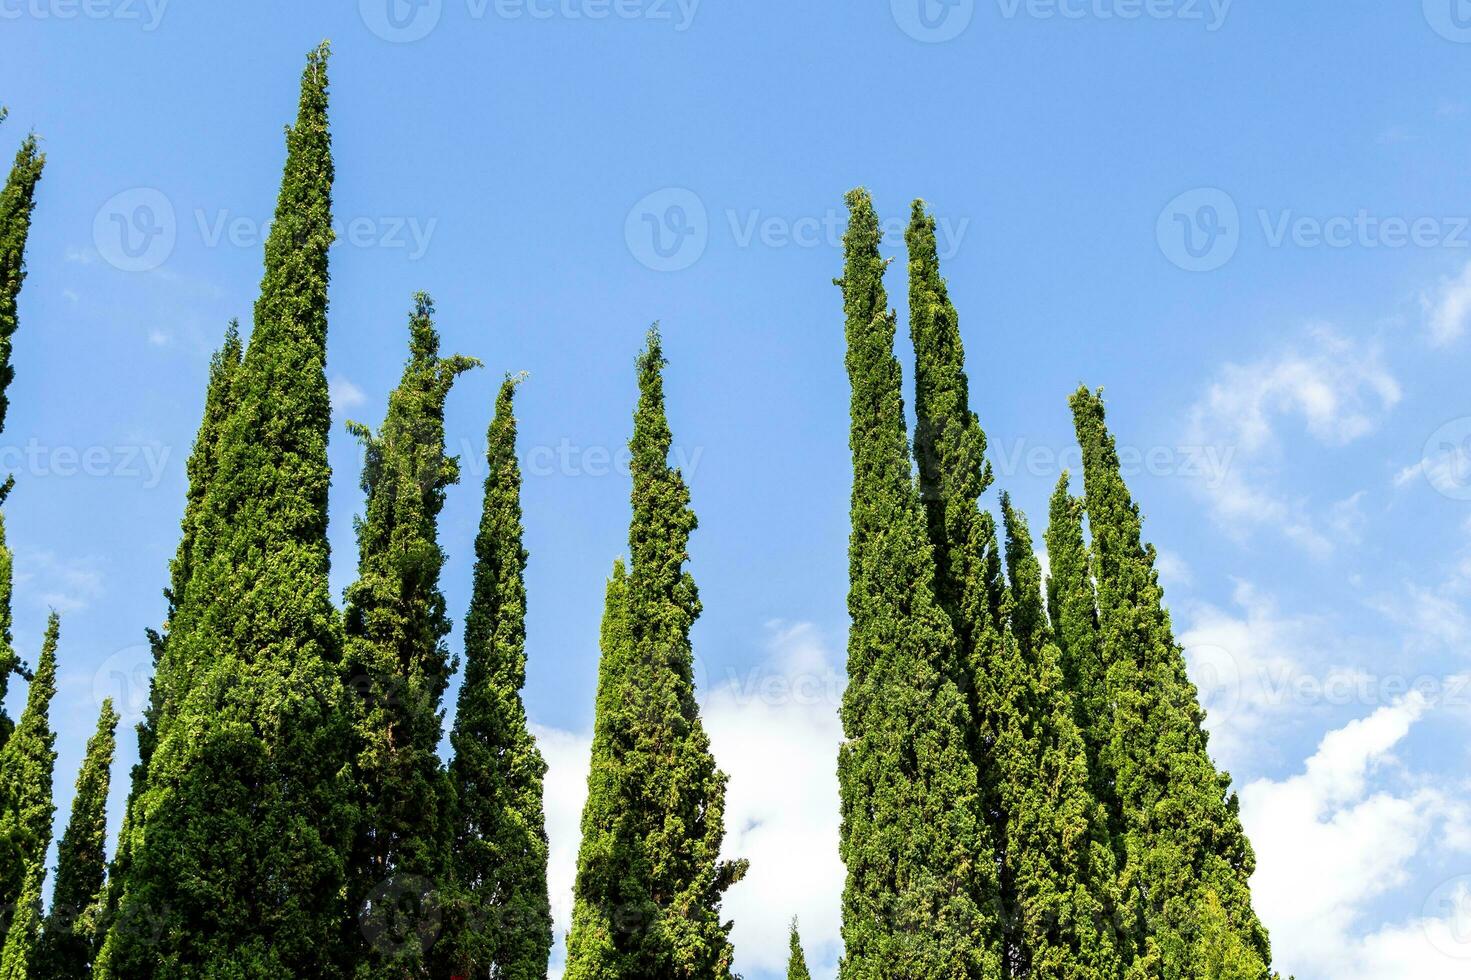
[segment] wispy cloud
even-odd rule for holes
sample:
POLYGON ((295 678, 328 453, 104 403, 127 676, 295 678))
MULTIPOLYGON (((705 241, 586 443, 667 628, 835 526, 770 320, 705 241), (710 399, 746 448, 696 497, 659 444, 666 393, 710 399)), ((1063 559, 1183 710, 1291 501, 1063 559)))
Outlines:
POLYGON ((1464 334, 1471 319, 1471 262, 1457 275, 1443 279, 1435 289, 1424 294, 1422 300, 1431 345, 1438 347, 1446 346, 1457 340, 1464 334))
POLYGON ((352 408, 360 406, 366 403, 366 395, 359 387, 345 377, 337 376, 331 379, 329 383, 329 394, 332 410, 336 414, 352 408))

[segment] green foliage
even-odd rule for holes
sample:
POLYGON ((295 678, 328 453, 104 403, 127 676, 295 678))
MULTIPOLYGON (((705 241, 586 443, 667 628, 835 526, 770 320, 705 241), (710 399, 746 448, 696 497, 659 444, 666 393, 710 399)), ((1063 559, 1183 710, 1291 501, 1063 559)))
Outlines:
POLYGON ((287 133, 288 155, 274 222, 265 249, 266 267, 249 344, 233 384, 235 404, 220 431, 216 471, 206 493, 189 584, 170 623, 165 658, 189 665, 189 684, 172 721, 160 726, 139 811, 142 821, 117 924, 97 972, 105 977, 339 977, 339 937, 344 919, 344 851, 354 822, 348 774, 349 729, 340 678, 341 626, 328 592, 327 497, 330 475, 325 448, 332 418, 324 369, 333 167, 327 121, 326 46, 312 52, 303 76, 298 121, 287 133))
POLYGON ((212 358, 202 418, 186 468, 189 484, 179 546, 170 568, 170 585, 165 591, 169 614, 163 632, 148 631, 154 666, 147 707, 136 729, 140 756, 130 771, 131 782, 115 854, 108 877, 106 900, 96 928, 104 939, 112 928, 130 872, 132 855, 143 824, 142 805, 145 798, 148 770, 158 739, 159 728, 177 711, 190 686, 189 671, 193 664, 167 655, 167 633, 187 594, 195 571, 219 538, 206 523, 205 501, 217 467, 220 433, 235 407, 234 384, 241 364, 242 348, 237 322, 231 321, 220 349, 212 358))
POLYGON ((10 739, 0 751, 0 854, 0 930, 6 935, 7 948, 13 940, 21 944, 27 958, 34 947, 34 935, 39 924, 39 908, 33 921, 28 907, 33 898, 39 906, 39 892, 45 872, 45 858, 51 839, 54 810, 52 792, 55 735, 49 724, 49 710, 56 691, 56 651, 59 635, 59 618, 53 612, 49 619, 39 660, 28 690, 25 708, 10 739))
POLYGON ((543 808, 543 782, 546 766, 529 729, 521 692, 525 682, 526 552, 524 548, 513 400, 518 379, 508 377, 501 386, 487 437, 487 465, 482 516, 477 538, 472 598, 465 624, 465 671, 450 739, 455 750, 450 770, 457 796, 453 866, 457 901, 446 932, 453 974, 514 980, 545 979, 553 936, 547 882, 548 843, 543 808))
POLYGON ((59 845, 55 885, 37 953, 30 972, 33 980, 73 980, 91 975, 92 962, 101 938, 97 930, 106 873, 106 810, 118 717, 110 699, 103 702, 95 734, 89 739, 78 779, 69 822, 59 845))
POLYGON ((39 938, 41 915, 41 891, 45 875, 44 866, 28 870, 0 952, 0 980, 26 980, 33 975, 32 968, 39 938))
MULTIPOLYGON (((6 392, 15 375, 12 363, 13 337, 18 326, 18 297, 25 278, 24 254, 35 204, 35 190, 44 169, 45 156, 39 152, 35 134, 28 134, 21 144, 0 196, 0 431, 3 431, 9 404, 6 392)), ((4 120, 7 112, 0 106, 0 121, 4 120)), ((8 485, 0 494, 0 504, 4 499, 8 485)))
POLYGON ((459 482, 458 459, 445 456, 444 407, 455 378, 479 363, 463 356, 440 358, 431 298, 420 292, 410 322, 410 355, 377 437, 363 425, 349 424, 366 449, 362 483, 366 498, 365 516, 356 522, 360 576, 346 591, 344 670, 353 697, 353 771, 358 822, 348 860, 348 903, 347 942, 353 975, 362 979, 430 976, 425 940, 420 930, 396 928, 396 917, 417 912, 399 906, 439 902, 437 894, 449 877, 452 789, 436 753, 443 722, 442 699, 452 669, 444 639, 451 629, 439 580, 445 557, 436 536, 447 487, 459 482))
POLYGON ((1002 726, 998 733, 996 753, 1002 812, 1006 813, 1005 881, 1010 939, 1010 974, 1072 980, 1118 980, 1123 966, 1114 922, 1117 909, 1116 865, 1103 809, 1092 795, 1086 752, 1044 612, 1040 566, 1025 519, 1002 495, 1010 589, 1008 607, 1011 628, 997 666, 996 689, 1002 726))
POLYGON ((789 941, 790 951, 787 980, 811 980, 811 976, 806 963, 799 934, 797 921, 794 919, 791 924, 789 941))
POLYGON ((1267 932, 1253 912, 1248 884, 1256 860, 1241 825, 1228 775, 1217 771, 1208 754, 1204 718, 1162 600, 1153 547, 1143 542, 1140 512, 1123 481, 1114 440, 1106 426, 1102 396, 1081 388, 1070 398, 1084 461, 1085 493, 1100 614, 1100 650, 1113 710, 1108 742, 1102 749, 1102 765, 1118 791, 1124 859, 1121 881, 1125 899, 1136 917, 1142 953, 1134 968, 1142 975, 1172 979, 1203 977, 1199 965, 1220 956, 1234 964, 1227 976, 1266 978, 1271 958, 1267 932), (1212 919, 1212 901, 1221 913, 1212 919))
MULTIPOLYGON (((12 363, 13 337, 18 326, 18 298, 25 276, 24 254, 35 203, 35 189, 44 168, 45 156, 39 152, 36 137, 31 133, 22 143, 0 196, 0 431, 3 431, 9 404, 6 390, 15 376, 12 363)), ((11 630, 12 572, 13 557, 5 542, 4 519, 0 514, 0 703, 5 699, 11 675, 22 668, 13 648, 11 630)), ((0 704, 0 746, 8 739, 14 725, 0 704)), ((0 505, 4 502, 14 480, 8 476, 0 486, 0 505)), ((6 118, 6 110, 0 106, 0 123, 6 118)))
POLYGON ((617 565, 609 589, 588 798, 584 814, 566 977, 570 980, 659 977, 686 980, 731 977, 730 926, 718 918, 723 892, 746 873, 746 861, 721 862, 726 778, 716 767, 695 701, 690 629, 701 609, 693 577, 684 569, 688 540, 697 523, 681 473, 667 466, 672 439, 664 410, 662 341, 655 327, 638 362, 640 395, 632 438, 633 518, 630 530, 631 568, 625 577, 617 565))
POLYGON ((846 197, 852 217, 845 238, 845 269, 841 280, 846 320, 846 363, 852 389, 850 445, 854 469, 851 512, 848 673, 842 711, 846 740, 838 755, 842 816, 840 850, 848 871, 843 900, 844 980, 999 977, 1001 954, 993 847, 981 817, 980 782, 971 747, 971 712, 953 676, 958 653, 952 622, 933 594, 936 571, 925 515, 911 473, 898 363, 892 351, 896 327, 884 290, 879 221, 866 191, 855 190, 846 197))

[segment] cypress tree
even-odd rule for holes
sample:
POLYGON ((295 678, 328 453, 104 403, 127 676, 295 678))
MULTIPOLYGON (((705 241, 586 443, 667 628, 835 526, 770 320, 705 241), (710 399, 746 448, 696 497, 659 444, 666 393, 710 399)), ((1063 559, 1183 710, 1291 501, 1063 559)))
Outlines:
POLYGON ((451 739, 455 755, 449 767, 457 797, 454 831, 454 872, 458 902, 450 932, 452 974, 513 980, 545 980, 553 938, 547 881, 548 846, 543 805, 543 782, 546 766, 529 729, 521 692, 525 682, 526 551, 524 547, 520 496, 521 476, 516 455, 517 426, 512 405, 518 379, 507 377, 500 389, 487 437, 487 472, 481 521, 476 541, 472 596, 465 624, 465 667, 451 739))
POLYGON ((604 661, 575 894, 576 899, 566 975, 569 980, 658 977, 688 980, 731 977, 730 924, 719 919, 722 894, 745 874, 746 861, 721 862, 726 778, 716 767, 695 698, 689 631, 701 609, 694 580, 685 567, 688 540, 697 523, 682 474, 667 464, 672 438, 664 410, 662 341, 655 326, 638 361, 640 397, 632 437, 633 517, 630 529, 631 566, 625 579, 615 570, 604 631, 604 661))
POLYGON ((11 738, 0 751, 0 799, 5 804, 0 816, 0 927, 6 936, 6 949, 14 942, 19 944, 13 956, 30 956, 39 922, 40 891, 45 872, 45 856, 50 843, 54 810, 52 792, 55 735, 49 725, 49 709, 56 690, 56 650, 59 634, 59 619, 53 611, 49 619, 39 659, 28 690, 25 707, 11 738), (32 916, 31 904, 37 906, 32 916))
POLYGON ((35 958, 40 931, 42 897, 41 892, 45 874, 44 867, 28 869, 0 954, 0 980, 27 980, 31 975, 32 963, 35 958))
MULTIPOLYGON (((18 298, 25 276, 24 254, 35 203, 35 189, 44 169, 45 157, 39 152, 35 134, 29 134, 22 143, 0 195, 0 433, 3 431, 9 404, 7 390, 15 375, 12 361, 13 337, 18 326, 18 298)), ((0 513, 0 747, 8 738, 15 725, 3 708, 11 674, 19 671, 22 666, 13 648, 11 629, 12 554, 5 542, 4 515, 0 513)), ((4 503, 14 478, 7 476, 0 485, 0 504, 4 503)), ((0 106, 0 123, 6 118, 7 110, 0 106)))
POLYGON ((1113 712, 1110 739, 1103 752, 1104 766, 1118 793, 1125 860, 1121 882, 1142 934, 1142 954, 1135 968, 1144 976, 1173 978, 1202 976, 1203 966, 1226 955, 1233 966, 1227 977, 1267 978, 1271 956, 1267 933, 1252 909, 1248 882, 1256 863, 1242 826, 1228 775, 1217 771, 1208 754, 1204 717, 1163 602, 1152 545, 1143 543, 1140 513, 1123 480, 1114 440, 1107 428, 1102 397, 1081 387, 1070 399, 1084 462, 1085 496, 1099 596, 1101 650, 1113 712))
MULTIPOLYGON (((24 256, 35 202, 35 190, 44 169, 45 156, 39 152, 35 134, 28 134, 20 146, 0 196, 0 431, 3 431, 9 404, 6 392, 15 375, 12 361, 13 337, 18 326, 18 296, 25 278, 24 256)), ((7 111, 0 106, 0 123, 6 118, 7 111)), ((8 483, 0 495, 1 504, 8 489, 8 483)))
POLYGON ((1025 519, 1003 494, 1002 501, 1010 588, 1007 601, 1010 627, 997 670, 998 715, 1006 721, 999 733, 996 752, 1002 806, 1008 817, 1005 854, 1011 976, 1071 980, 1119 980, 1123 966, 1115 932, 1116 865, 1103 809, 1092 795, 1085 745, 1073 717, 1073 708, 1044 611, 1040 566, 1025 519))
POLYGON ((97 927, 105 877, 106 809, 118 716, 109 698, 103 704, 95 734, 89 739, 78 779, 69 822, 59 845, 55 884, 37 955, 31 970, 32 980, 73 980, 91 975, 92 961, 100 940, 97 927))
POLYGON ((811 980, 811 976, 806 963, 799 934, 797 922, 794 918, 791 924, 789 941, 790 951, 787 980, 811 980))
POLYGON ((879 223, 868 193, 850 191, 842 289, 846 319, 847 367, 852 388, 850 445, 854 468, 850 554, 848 682, 841 709, 846 739, 838 755, 842 816, 840 851, 848 869, 843 902, 844 980, 879 978, 992 978, 1001 974, 994 849, 983 824, 979 775, 971 749, 972 715, 954 677, 958 644, 950 618, 934 596, 936 570, 922 505, 912 477, 902 399, 900 369, 892 349, 897 326, 884 292, 879 223))
POLYGON ((1098 614, 1091 567, 1083 530, 1084 502, 1070 495, 1070 473, 1063 471, 1050 501, 1049 522, 1045 537, 1050 569, 1047 585, 1048 613, 1054 640, 1059 650, 1065 687, 1070 693, 1075 719, 1087 749, 1094 794, 1107 811, 1112 831, 1117 834, 1117 801, 1103 762, 1104 750, 1111 738, 1112 714, 1107 689, 1107 673, 1100 647, 1098 614))
POLYGON ((324 371, 332 181, 325 44, 308 57, 296 125, 287 132, 288 156, 276 213, 266 245, 266 266, 252 334, 234 385, 235 406, 220 433, 215 475, 206 494, 202 524, 215 538, 202 563, 196 555, 188 589, 170 625, 166 656, 189 665, 190 682, 175 718, 161 727, 148 772, 141 829, 119 915, 127 923, 106 966, 116 976, 336 977, 343 958, 337 941, 344 918, 344 853, 353 822, 347 773, 349 733, 340 678, 341 626, 328 592, 327 493, 331 475, 325 451, 332 417, 324 371))
POLYGON ((458 460, 445 455, 444 407, 457 375, 479 364, 463 356, 440 358, 431 297, 419 292, 410 321, 410 355, 377 437, 365 426, 349 423, 366 450, 362 484, 366 497, 365 516, 356 522, 360 576, 346 591, 344 670, 353 693, 354 763, 358 824, 348 862, 348 906, 362 921, 349 922, 348 942, 357 978, 428 976, 426 936, 387 928, 384 918, 401 910, 383 907, 385 893, 432 914, 447 875, 450 852, 451 786, 437 755, 443 722, 442 701, 451 670, 445 639, 451 627, 438 580, 446 557, 437 541, 437 525, 447 488, 459 481, 458 460))
POLYGON ((233 388, 243 355, 237 321, 230 322, 221 347, 211 359, 202 419, 186 467, 189 484, 179 546, 170 566, 170 583, 164 592, 168 611, 163 631, 147 631, 155 668, 143 717, 136 727, 140 758, 130 771, 130 788, 119 833, 117 849, 108 875, 107 895, 97 928, 106 946, 131 868, 131 859, 143 821, 141 808, 145 795, 148 769, 158 740, 158 728, 177 711, 189 686, 188 670, 191 665, 167 656, 167 636, 206 548, 213 547, 218 535, 204 525, 205 502, 216 468, 221 430, 234 408, 233 388))

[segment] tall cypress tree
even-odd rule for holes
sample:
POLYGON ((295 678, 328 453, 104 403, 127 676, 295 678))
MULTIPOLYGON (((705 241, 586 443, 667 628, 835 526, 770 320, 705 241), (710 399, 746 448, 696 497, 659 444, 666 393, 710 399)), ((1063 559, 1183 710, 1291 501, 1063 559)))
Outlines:
POLYGON ((1201 965, 1221 958, 1221 944, 1229 939, 1232 978, 1268 977, 1271 957, 1267 933, 1252 909, 1248 882, 1256 863, 1242 826, 1228 775, 1217 771, 1208 754, 1203 712, 1173 634, 1155 567, 1155 548, 1143 542, 1140 512, 1123 481, 1114 439, 1107 429, 1102 396, 1080 388, 1070 399, 1084 462, 1085 496, 1099 596, 1101 652, 1114 716, 1102 761, 1118 793, 1125 861, 1121 882, 1143 935, 1143 952, 1136 967, 1144 976, 1172 978, 1201 976, 1201 965))
POLYGON ((548 845, 543 804, 544 762, 529 729, 521 692, 526 677, 525 622, 527 597, 524 576, 528 556, 524 547, 520 496, 521 476, 516 455, 517 429, 513 401, 518 379, 508 377, 501 386, 487 437, 487 472, 481 521, 476 539, 472 597, 465 623, 465 667, 451 739, 455 755, 449 767, 457 796, 453 868, 458 902, 449 932, 451 973, 468 977, 492 976, 506 980, 544 980, 553 938, 547 881, 548 845))
POLYGON ((36 957, 30 972, 32 980, 71 980, 90 976, 100 938, 97 928, 106 872, 106 810, 118 717, 109 698, 103 703, 95 734, 89 739, 78 779, 69 822, 59 845, 55 885, 36 957))
POLYGON ((625 581, 611 585, 604 638, 616 646, 611 655, 606 645, 576 887, 576 900, 566 976, 571 980, 656 977, 688 980, 730 977, 733 953, 728 938, 730 924, 720 922, 720 903, 727 888, 745 874, 746 861, 721 862, 726 778, 716 767, 695 699, 690 629, 701 609, 694 580, 685 567, 688 540, 697 523, 682 474, 667 465, 672 439, 664 409, 662 340, 655 327, 638 362, 640 395, 632 437, 633 517, 630 529, 631 566, 625 581))
MULTIPOLYGON (((18 326, 18 298, 25 276, 24 256, 35 200, 35 189, 44 169, 45 157, 39 151, 34 133, 23 140, 0 196, 0 432, 4 427, 9 404, 7 390, 15 375, 12 362, 13 338, 18 326)), ((11 675, 22 667, 13 647, 11 628, 12 555, 5 541, 4 516, 0 513, 0 747, 8 738, 15 725, 2 707, 11 675)), ((0 484, 0 504, 4 503, 14 479, 7 475, 0 484)), ((0 123, 6 118, 7 110, 0 106, 0 123)))
POLYGON ((56 651, 59 634, 59 619, 54 612, 50 616, 38 662, 28 690, 25 708, 11 738, 0 751, 0 800, 5 805, 0 814, 0 928, 6 936, 7 950, 13 941, 19 944, 13 956, 24 956, 27 964, 39 924, 40 889, 45 873, 45 856, 50 843, 54 810, 52 792, 55 735, 49 724, 49 710, 56 691, 56 651))
POLYGON ((1059 650, 1065 687, 1069 691, 1077 724, 1087 749, 1095 796, 1108 812, 1111 829, 1117 834, 1117 799, 1103 763, 1104 750, 1111 738, 1112 712, 1107 690, 1107 673, 1100 646, 1098 614, 1092 571, 1083 529, 1084 502, 1070 494, 1070 473, 1063 471, 1050 501, 1049 522, 1045 537, 1050 572, 1046 586, 1049 618, 1053 637, 1059 650))
MULTIPOLYGON (((164 593, 168 608, 163 631, 148 631, 154 670, 143 718, 136 727, 139 756, 130 773, 130 787, 118 838, 118 844, 108 876, 106 900, 97 926, 106 948, 131 869, 131 859, 143 821, 141 807, 145 797, 148 771, 162 724, 176 713, 189 686, 190 664, 167 656, 167 638, 205 551, 215 545, 219 534, 204 525, 207 513, 204 504, 216 470, 221 430, 235 407, 234 386, 243 354, 237 321, 230 322, 221 347, 211 359, 202 418, 186 468, 189 483, 178 549, 170 565, 170 583, 164 593)), ((105 962, 111 949, 97 957, 105 962)))
POLYGON ((880 224, 867 191, 849 192, 850 224, 845 237, 845 269, 840 281, 846 318, 847 368, 852 388, 850 445, 854 468, 850 557, 848 684, 841 707, 846 740, 838 755, 842 816, 840 850, 848 870, 843 902, 844 980, 876 978, 989 978, 1001 975, 1000 925, 996 912, 996 870, 993 847, 982 818, 979 774, 971 752, 972 715, 954 677, 958 648, 951 620, 934 596, 936 569, 920 498, 912 479, 898 363, 893 351, 896 324, 884 290, 880 224))
POLYGON ((790 952, 787 976, 787 980, 811 980, 811 976, 806 963, 799 934, 797 922, 794 918, 791 924, 789 942, 790 952))
MULTIPOLYGON (((13 337, 18 326, 18 298, 25 276, 24 254, 35 204, 35 190, 44 169, 45 156, 39 152, 35 134, 28 134, 18 151, 0 197, 0 431, 3 431, 9 404, 6 392, 15 375, 12 361, 13 337)), ((0 123, 7 117, 7 111, 0 106, 0 123)), ((8 489, 8 484, 0 493, 1 504, 8 489)))
POLYGON ((357 978, 429 976, 425 938, 411 929, 406 936, 383 919, 402 910, 383 907, 385 893, 399 899, 436 903, 449 871, 452 789, 437 756, 443 721, 442 700, 451 670, 445 639, 451 626, 438 580, 446 557, 437 540, 437 526, 447 487, 459 482, 458 460, 445 455, 444 412, 447 396, 458 375, 479 363, 464 356, 440 357, 431 297, 419 292, 410 321, 410 355, 377 437, 366 426, 349 424, 366 449, 362 485, 366 498, 365 515, 356 522, 360 576, 346 591, 344 671, 353 692, 354 766, 358 822, 348 863, 348 906, 362 921, 349 923, 350 958, 357 978))
POLYGON ((1007 816, 1005 857, 1011 976, 1071 980, 1119 980, 1124 962, 1116 933, 1117 893, 1115 860, 1104 811, 1092 794, 1087 757, 1044 610, 1040 566, 1025 519, 1003 494, 1002 501, 1010 588, 1006 605, 1010 625, 997 666, 998 715, 1004 720, 996 746, 999 791, 1007 816))
POLYGON ((298 121, 287 133, 288 156, 276 213, 266 245, 266 266, 253 331, 234 386, 236 403, 220 434, 216 471, 205 500, 202 526, 218 537, 195 572, 168 634, 167 656, 189 664, 190 684, 175 719, 161 728, 149 768, 140 836, 119 916, 154 927, 123 929, 107 967, 117 976, 191 975, 245 977, 338 976, 342 957, 337 938, 344 918, 344 853, 353 822, 347 771, 348 728, 340 678, 341 626, 328 592, 327 496, 330 474, 326 453, 331 414, 324 368, 333 168, 327 122, 326 45, 312 52, 303 76, 298 121))

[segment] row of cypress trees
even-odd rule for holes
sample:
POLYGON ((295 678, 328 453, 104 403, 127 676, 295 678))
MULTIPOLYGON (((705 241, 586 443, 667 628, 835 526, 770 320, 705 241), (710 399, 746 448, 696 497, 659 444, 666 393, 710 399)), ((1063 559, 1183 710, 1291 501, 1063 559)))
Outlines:
MULTIPOLYGON (((117 715, 106 703, 84 761, 47 916, 41 916, 55 751, 48 720, 60 626, 53 614, 34 673, 10 646, 10 560, 0 523, 0 693, 12 672, 31 682, 20 722, 0 721, 0 978, 545 977, 552 940, 542 788, 545 770, 524 710, 526 586, 514 401, 519 378, 501 384, 487 436, 487 469, 450 762, 438 757, 452 657, 436 523, 459 464, 445 453, 444 408, 456 378, 480 362, 440 353, 431 298, 415 296, 405 368, 378 429, 349 424, 364 448, 357 576, 339 613, 328 592, 326 341, 333 174, 325 44, 309 56, 248 342, 232 322, 212 363, 162 629, 150 633, 156 667, 116 852, 105 865, 105 806, 117 715)), ((878 219, 867 192, 852 191, 842 279, 853 458, 848 671, 839 759, 845 980, 1051 978, 1074 980, 1268 980, 1271 948, 1249 900, 1253 858, 1224 775, 1210 762, 1202 719, 1097 392, 1080 389, 1070 399, 1084 460, 1084 496, 1074 498, 1065 473, 1050 503, 1045 581, 1026 518, 1002 495, 999 524, 982 500, 994 479, 970 395, 957 314, 938 266, 934 221, 917 201, 907 236, 916 423, 911 454, 878 219)), ((662 340, 655 326, 637 363, 628 562, 616 562, 606 590, 593 747, 565 975, 576 980, 732 978, 733 951, 720 903, 747 863, 722 859, 726 786, 698 714, 690 633, 702 607, 686 562, 696 520, 682 473, 670 467, 662 340)), ((27 231, 43 159, 27 138, 0 201, 0 427, 27 231)), ((789 977, 809 977, 794 921, 789 977)))
POLYGON ((984 434, 971 405, 957 316, 938 266, 934 221, 916 201, 908 230, 910 331, 915 354, 915 435, 911 459, 895 340, 896 320, 886 301, 880 225, 868 193, 851 191, 842 286, 852 398, 853 485, 849 607, 851 618, 841 754, 844 978, 1003 978, 1263 980, 1272 976, 1268 936, 1252 909, 1248 883, 1255 865, 1226 776, 1208 756, 1204 718, 1162 600, 1153 548, 1143 541, 1139 510, 1125 485, 1100 394, 1081 388, 1070 399, 1084 461, 1084 497, 1073 498, 1064 472, 1051 502, 1046 542, 1052 570, 1045 583, 1026 519, 1003 494, 1001 530, 980 500, 992 481, 984 434))

